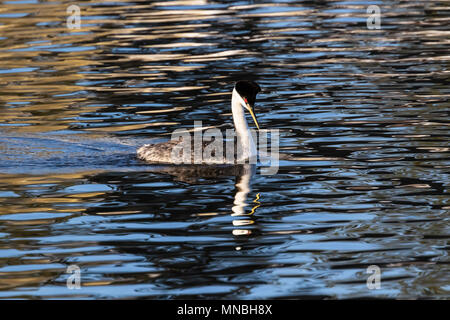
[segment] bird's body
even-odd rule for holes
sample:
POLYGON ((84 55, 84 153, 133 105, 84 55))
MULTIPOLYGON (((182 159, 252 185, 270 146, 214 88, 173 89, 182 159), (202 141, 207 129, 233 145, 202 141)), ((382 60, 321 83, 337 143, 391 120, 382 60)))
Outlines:
MULTIPOLYGON (((173 158, 173 150, 182 143, 181 139, 177 140, 171 140, 164 142, 153 144, 148 144, 144 145, 137 150, 137 154, 139 159, 152 163, 162 163, 169 164, 174 163, 173 158)), ((211 164, 226 164, 226 161, 218 161, 214 158, 204 159, 207 161, 202 161, 202 163, 211 164)), ((196 163, 194 155, 192 151, 188 157, 188 163, 194 164, 196 163)), ((201 152, 202 151, 212 142, 202 142, 201 152)), ((194 150, 194 148, 192 147, 189 149, 194 150)))
POLYGON ((231 105, 237 140, 237 146, 235 156, 231 159, 224 156, 225 150, 219 157, 218 151, 213 150, 205 153, 208 149, 212 149, 210 145, 216 141, 201 142, 199 146, 192 146, 190 141, 188 141, 188 148, 181 151, 178 150, 183 143, 182 138, 155 144, 147 144, 141 147, 137 151, 137 155, 139 159, 152 163, 171 164, 180 164, 181 156, 183 159, 183 163, 199 164, 198 158, 195 154, 196 147, 201 152, 201 159, 200 163, 209 165, 242 163, 247 160, 257 158, 257 149, 246 120, 244 110, 249 111, 257 127, 259 128, 253 109, 256 98, 256 94, 261 91, 259 85, 251 81, 238 81, 233 89, 231 105))

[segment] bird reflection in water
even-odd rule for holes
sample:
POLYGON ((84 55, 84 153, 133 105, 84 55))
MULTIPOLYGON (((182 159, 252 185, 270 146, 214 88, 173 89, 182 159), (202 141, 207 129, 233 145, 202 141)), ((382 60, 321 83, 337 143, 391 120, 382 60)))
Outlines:
POLYGON ((252 180, 256 173, 256 165, 252 164, 245 164, 236 166, 206 166, 202 165, 196 166, 156 166, 150 169, 151 172, 165 173, 171 175, 175 180, 191 184, 198 184, 203 179, 213 179, 221 177, 232 176, 236 176, 235 192, 231 215, 237 219, 233 220, 233 225, 241 228, 234 229, 232 233, 237 236, 248 235, 252 233, 250 229, 245 229, 244 226, 249 226, 254 224, 253 214, 260 205, 259 200, 261 196, 259 192, 251 203, 248 203, 248 197, 252 190, 251 185, 252 180))
POLYGON ((181 200, 177 197, 164 198, 163 196, 149 197, 149 193, 140 185, 148 183, 153 174, 171 176, 174 182, 173 186, 177 185, 176 181, 194 186, 209 185, 214 181, 218 181, 223 178, 235 177, 235 185, 232 203, 229 199, 227 204, 219 206, 212 204, 205 210, 213 210, 214 214, 194 212, 192 214, 203 216, 218 215, 217 211, 229 210, 233 219, 232 223, 235 228, 231 233, 236 236, 251 235, 255 224, 254 214, 257 208, 261 205, 259 201, 261 194, 257 193, 254 199, 248 199, 252 190, 251 185, 253 179, 256 175, 256 165, 252 164, 238 165, 211 166, 203 165, 158 165, 147 167, 145 172, 133 173, 101 173, 90 177, 90 181, 94 183, 113 185, 116 192, 108 193, 104 195, 107 199, 102 200, 107 203, 112 205, 94 206, 88 209, 86 213, 106 216, 111 214, 116 215, 120 214, 141 213, 151 212, 160 206, 175 212, 187 213, 176 204, 181 200), (119 202, 129 205, 118 207, 114 204, 119 202))
MULTIPOLYGON (((237 178, 236 187, 236 192, 234 197, 234 201, 232 209, 232 217, 246 217, 233 220, 233 225, 239 227, 243 227, 248 226, 254 224, 253 214, 254 214, 257 208, 261 205, 259 201, 260 197, 260 193, 257 194, 255 200, 253 200, 253 205, 250 211, 247 214, 246 210, 249 206, 247 199, 250 192, 252 191, 251 186, 251 180, 255 173, 255 166, 247 165, 242 172, 243 173, 235 178, 237 178)), ((244 235, 250 235, 252 230, 243 228, 233 229, 233 235, 239 236, 244 235)))

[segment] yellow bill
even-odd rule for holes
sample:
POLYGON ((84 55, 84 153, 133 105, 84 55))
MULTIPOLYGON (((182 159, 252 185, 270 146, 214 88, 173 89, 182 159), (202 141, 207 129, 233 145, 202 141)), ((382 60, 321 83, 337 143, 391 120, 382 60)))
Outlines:
POLYGON ((246 102, 246 105, 247 109, 250 113, 258 130, 260 130, 259 125, 254 112, 253 108, 246 102))

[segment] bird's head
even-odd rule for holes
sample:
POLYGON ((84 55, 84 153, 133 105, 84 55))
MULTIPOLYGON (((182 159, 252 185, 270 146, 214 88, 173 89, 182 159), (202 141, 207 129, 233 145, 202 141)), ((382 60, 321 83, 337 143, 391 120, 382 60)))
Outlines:
POLYGON ((245 110, 247 110, 251 115, 254 121, 256 126, 259 131, 259 125, 255 115, 254 109, 255 99, 256 101, 256 96, 261 90, 260 86, 256 82, 252 81, 243 80, 236 82, 234 89, 237 94, 239 102, 245 110))

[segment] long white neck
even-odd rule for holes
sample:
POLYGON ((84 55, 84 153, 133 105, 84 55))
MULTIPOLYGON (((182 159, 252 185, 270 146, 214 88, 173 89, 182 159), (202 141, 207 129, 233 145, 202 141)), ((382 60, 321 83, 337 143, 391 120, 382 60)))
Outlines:
POLYGON ((238 150, 237 159, 238 160, 248 159, 257 157, 257 151, 256 146, 252 137, 245 117, 244 110, 240 101, 242 99, 239 95, 235 89, 233 89, 232 98, 232 109, 233 119, 238 140, 237 140, 240 145, 237 149, 238 150))

